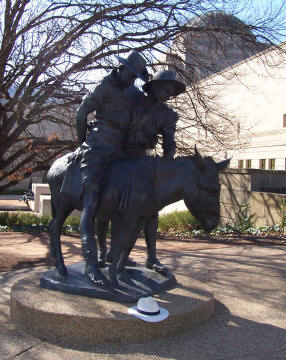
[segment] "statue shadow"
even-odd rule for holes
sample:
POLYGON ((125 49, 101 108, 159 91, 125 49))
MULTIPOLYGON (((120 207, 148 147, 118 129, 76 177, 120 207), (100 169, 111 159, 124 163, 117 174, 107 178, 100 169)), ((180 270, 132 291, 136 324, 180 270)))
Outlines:
MULTIPOLYGON (((164 358, 169 359, 188 360, 193 359, 197 360, 208 359, 239 359, 243 357, 248 360, 261 359, 259 360, 282 359, 286 357, 279 357, 279 345, 285 349, 286 333, 285 329, 264 323, 261 323, 232 314, 225 305, 215 300, 215 315, 204 323, 193 327, 180 333, 175 336, 169 336, 147 341, 128 343, 124 342, 118 343, 96 344, 91 347, 76 347, 72 349, 91 353, 99 356, 112 355, 116 358, 120 359, 164 358)), ((170 293, 167 300, 172 301, 173 296, 170 293)), ((120 317, 120 313, 112 312, 116 317, 120 317)))

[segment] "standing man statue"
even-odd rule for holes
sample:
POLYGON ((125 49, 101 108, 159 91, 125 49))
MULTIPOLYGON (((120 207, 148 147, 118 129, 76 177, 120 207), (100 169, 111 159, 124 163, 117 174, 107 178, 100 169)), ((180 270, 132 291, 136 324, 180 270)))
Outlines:
POLYGON ((131 118, 131 99, 132 89, 136 78, 139 78, 145 82, 148 81, 148 73, 146 67, 146 62, 142 56, 136 51, 132 51, 126 59, 117 57, 121 64, 119 67, 103 78, 101 82, 84 99, 78 110, 76 120, 78 138, 81 144, 82 156, 80 163, 80 167, 83 192, 82 191, 83 209, 80 225, 83 255, 86 263, 85 274, 98 286, 106 285, 108 281, 101 272, 99 268, 97 256, 97 248, 94 239, 95 217, 96 209, 98 204, 100 189, 100 182, 106 168, 112 160, 116 159, 122 148, 124 140, 130 124, 131 118), (95 119, 94 126, 86 139, 87 123, 87 115, 95 110, 95 119))
MULTIPOLYGON (((184 83, 176 79, 176 73, 170 70, 164 70, 155 74, 152 80, 145 83, 142 87, 147 96, 138 90, 132 94, 132 118, 127 138, 125 153, 125 157, 129 158, 145 156, 147 150, 152 149, 158 144, 158 135, 162 135, 162 141, 163 157, 171 159, 174 157, 176 148, 175 138, 176 124, 178 117, 177 113, 165 103, 169 99, 177 96, 185 91, 186 87, 184 83)), ((164 274, 169 270, 162 265, 156 256, 156 237, 158 225, 158 212, 150 215, 144 226, 144 230, 148 256, 146 262, 146 267, 164 274)), ((106 237, 108 229, 108 221, 99 221, 98 226, 99 254, 99 262, 102 267, 105 263, 105 260, 111 261, 112 257, 111 251, 106 255, 106 237)))
POLYGON ((173 158, 175 154, 176 144, 174 139, 178 117, 177 113, 164 102, 177 96, 186 90, 185 84, 176 79, 176 75, 174 71, 170 70, 162 70, 154 75, 153 79, 145 83, 142 87, 147 96, 138 91, 132 96, 133 104, 132 120, 128 136, 128 141, 127 145, 130 156, 141 156, 145 154, 147 149, 152 149, 158 144, 158 135, 162 135, 162 142, 163 156, 169 158, 173 158))
MULTIPOLYGON (((175 137, 176 125, 178 117, 177 113, 165 103, 171 98, 173 98, 186 91, 186 87, 184 83, 176 79, 176 73, 171 70, 163 70, 155 74, 152 80, 145 83, 142 87, 147 96, 138 92, 134 95, 137 105, 133 114, 128 141, 129 147, 129 152, 134 154, 141 155, 145 154, 147 149, 152 149, 158 144, 158 134, 162 135, 162 149, 164 158, 174 158, 176 147, 175 137)), ((156 238, 158 226, 158 213, 154 213, 146 222, 144 228, 145 237, 147 248, 147 252, 146 267, 164 274, 169 270, 162 265, 156 256, 156 238)))

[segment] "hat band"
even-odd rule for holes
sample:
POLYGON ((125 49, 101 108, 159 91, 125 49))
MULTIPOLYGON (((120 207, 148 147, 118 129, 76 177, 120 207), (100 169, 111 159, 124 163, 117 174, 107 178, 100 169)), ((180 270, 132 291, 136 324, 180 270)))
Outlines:
POLYGON ((137 308, 137 311, 142 314, 145 315, 150 315, 152 316, 160 314, 160 308, 158 311, 154 312, 149 312, 141 310, 137 308))

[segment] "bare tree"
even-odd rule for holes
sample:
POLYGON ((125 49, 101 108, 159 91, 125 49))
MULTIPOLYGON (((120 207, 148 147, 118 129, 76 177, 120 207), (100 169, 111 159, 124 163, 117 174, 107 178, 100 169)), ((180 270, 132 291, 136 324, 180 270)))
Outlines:
MULTIPOLYGON (((166 54, 175 42, 179 43, 185 34, 199 33, 203 34, 208 33, 217 38, 218 50, 221 43, 218 34, 227 32, 221 24, 205 24, 199 26, 191 20, 195 15, 200 16, 210 10, 223 10, 237 14, 248 11, 252 15, 251 1, 246 0, 238 6, 235 0, 227 0, 220 2, 213 0, 138 0, 134 1, 106 0, 95 2, 72 0, 68 2, 51 0, 1 0, 0 5, 1 12, 0 29, 1 33, 0 68, 0 191, 13 185, 40 169, 47 168, 53 158, 65 151, 74 149, 78 144, 73 137, 74 111, 87 87, 96 82, 101 71, 111 69, 114 65, 114 54, 127 53, 131 48, 141 51, 151 63, 156 62, 157 54, 166 54), (60 130, 43 131, 53 125, 60 130), (62 125, 65 129, 59 134, 62 125), (69 127, 71 132, 67 134, 69 127)), ((223 144, 229 117, 212 105, 211 97, 205 95, 197 81, 192 61, 188 61, 178 54, 185 65, 176 67, 190 86, 190 103, 196 111, 192 119, 181 126, 185 129, 200 124, 223 144), (221 132, 215 131, 218 127, 213 123, 203 120, 201 106, 210 114, 215 114, 226 122, 221 122, 221 132)), ((248 35, 248 42, 256 43, 259 36, 264 44, 275 45, 285 27, 283 21, 284 4, 279 8, 270 7, 262 14, 257 13, 246 23, 249 30, 254 31, 256 38, 248 35)), ((229 28, 230 34, 246 36, 245 30, 238 27, 229 28)), ((189 45, 189 54, 197 55, 197 48, 189 45)), ((201 68, 209 66, 204 58, 200 58, 201 68)), ((182 142, 179 146, 185 152, 187 146, 182 142)), ((161 63, 166 65, 166 57, 161 63)))

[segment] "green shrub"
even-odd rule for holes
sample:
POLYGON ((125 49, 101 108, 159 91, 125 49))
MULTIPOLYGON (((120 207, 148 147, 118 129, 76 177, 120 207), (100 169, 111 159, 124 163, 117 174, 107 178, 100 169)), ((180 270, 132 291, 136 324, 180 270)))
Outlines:
MULTIPOLYGON (((51 219, 51 216, 46 215, 42 216, 38 216, 33 214, 20 212, 4 212, 0 214, 0 232, 8 231, 10 230, 26 232, 44 232, 48 231, 48 227, 51 219)), ((79 233, 79 229, 80 217, 76 217, 72 216, 67 218, 63 228, 63 233, 79 233)))
POLYGON ((16 228, 34 226, 40 225, 42 227, 47 228, 50 221, 51 217, 46 215, 42 216, 33 215, 28 213, 18 212, 11 212, 13 213, 6 212, 2 212, 4 213, 0 213, 0 225, 4 226, 8 226, 8 228, 14 229, 16 228))
POLYGON ((80 217, 78 216, 70 216, 66 219, 65 224, 66 225, 68 225, 72 227, 79 227, 80 219, 80 217))
POLYGON ((278 210, 277 211, 277 212, 280 217, 280 225, 282 229, 283 232, 285 232, 286 224, 286 199, 284 199, 280 201, 278 210))
POLYGON ((239 210, 235 220, 233 228, 236 229, 236 232, 241 233, 243 233, 250 229, 254 228, 254 224, 253 219, 254 215, 250 215, 249 210, 250 212, 250 207, 248 203, 246 203, 244 204, 239 206, 239 210))
POLYGON ((159 225, 158 230, 161 231, 171 231, 169 230, 176 231, 188 231, 199 227, 199 224, 197 220, 191 215, 189 211, 174 211, 176 212, 166 214, 159 216, 159 225))
POLYGON ((67 234, 71 233, 74 234, 78 234, 80 231, 79 227, 80 221, 80 217, 70 216, 66 219, 66 220, 63 227, 62 231, 67 234))
POLYGON ((0 193, 0 195, 23 195, 26 191, 27 193, 27 189, 21 189, 11 190, 7 189, 9 190, 2 190, 0 193))

